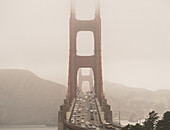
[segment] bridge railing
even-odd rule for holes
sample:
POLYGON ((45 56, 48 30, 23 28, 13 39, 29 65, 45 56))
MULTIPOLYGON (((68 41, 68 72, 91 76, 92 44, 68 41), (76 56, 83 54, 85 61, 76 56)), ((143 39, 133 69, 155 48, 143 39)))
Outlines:
POLYGON ((71 129, 72 130, 90 130, 88 128, 84 128, 75 124, 70 123, 68 122, 64 122, 64 124, 66 127, 71 129))
POLYGON ((71 113, 69 118, 69 122, 70 122, 73 115, 74 109, 76 103, 76 99, 77 98, 73 99, 72 104, 70 108, 71 113))
POLYGON ((98 107, 99 107, 97 102, 97 98, 95 98, 95 102, 98 114, 101 126, 102 125, 103 125, 102 119, 101 118, 101 114, 98 107))

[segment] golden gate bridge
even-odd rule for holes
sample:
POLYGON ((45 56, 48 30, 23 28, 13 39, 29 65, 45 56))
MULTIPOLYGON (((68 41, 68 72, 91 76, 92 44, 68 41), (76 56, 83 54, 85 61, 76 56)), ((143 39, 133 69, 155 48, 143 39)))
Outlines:
POLYGON ((120 124, 114 124, 112 120, 112 112, 110 106, 104 96, 103 91, 102 69, 101 50, 101 25, 100 8, 100 4, 99 0, 94 0, 95 6, 95 18, 91 20, 80 20, 76 19, 76 4, 77 0, 71 0, 70 21, 70 43, 69 48, 70 46, 69 55, 69 70, 68 83, 67 96, 64 102, 65 103, 60 106, 60 110, 58 116, 58 130, 87 130, 91 129, 102 130, 109 129, 116 130, 120 130, 121 128, 120 124), (77 55, 77 34, 81 31, 89 31, 93 33, 94 39, 94 54, 89 56, 83 56, 77 55), (82 84, 84 81, 88 81, 90 85, 90 91, 86 92, 82 92, 82 84), (89 68, 90 72, 90 75, 82 75, 82 68, 89 68))

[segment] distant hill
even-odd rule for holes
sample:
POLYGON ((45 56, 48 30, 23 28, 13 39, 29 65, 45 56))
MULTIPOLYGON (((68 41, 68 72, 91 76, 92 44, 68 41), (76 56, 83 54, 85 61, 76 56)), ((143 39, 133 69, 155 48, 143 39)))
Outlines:
MULTIPOLYGON (((42 79, 38 77, 30 71, 24 70, 0 70, 0 125, 34 125, 57 124, 58 114, 59 108, 63 101, 66 96, 66 87, 57 83, 42 79)), ((170 90, 165 90, 151 91, 146 89, 136 88, 127 87, 123 85, 114 83, 104 82, 104 92, 109 104, 110 104, 113 112, 113 118, 118 118, 118 111, 121 111, 121 119, 127 119, 133 121, 141 118, 145 118, 148 113, 152 110, 154 110, 160 114, 164 113, 165 111, 170 110, 170 90)))
POLYGON ((157 113, 162 114, 166 111, 169 110, 170 110, 170 90, 162 90, 152 91, 145 89, 139 88, 135 88, 127 87, 123 85, 114 83, 104 82, 104 89, 105 95, 108 101, 112 108, 114 118, 118 118, 118 111, 122 112, 121 113, 121 118, 130 120, 131 121, 136 121, 137 119, 141 119, 146 118, 146 116, 151 110, 155 110, 157 113))
POLYGON ((66 90, 65 86, 46 80, 40 78, 31 72, 26 70, 0 70, 0 125, 13 125, 18 124, 16 125, 27 124, 35 125, 48 124, 55 124, 57 123, 59 106, 63 103, 63 99, 65 98, 66 90))

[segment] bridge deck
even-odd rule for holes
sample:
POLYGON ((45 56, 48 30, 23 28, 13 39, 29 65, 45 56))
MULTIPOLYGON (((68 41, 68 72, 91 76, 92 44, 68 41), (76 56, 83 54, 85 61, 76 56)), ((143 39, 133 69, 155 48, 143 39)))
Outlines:
MULTIPOLYGON (((85 92, 87 93, 82 92, 78 92, 76 97, 73 101, 71 107, 72 110, 70 110, 71 112, 71 114, 69 114, 70 116, 66 118, 70 120, 67 120, 65 123, 65 125, 71 129, 78 130, 86 130, 91 129, 102 130, 106 130, 103 125, 103 123, 107 123, 106 122, 103 117, 101 120, 101 112, 98 100, 95 96, 94 92, 90 91, 92 92, 85 92)), ((113 130, 117 130, 117 128, 111 128, 112 126, 109 128, 113 130)), ((103 116, 104 118, 104 115, 103 116)))
POLYGON ((67 100, 64 100, 64 104, 62 105, 61 105, 59 113, 59 127, 57 127, 61 130, 88 130, 92 129, 99 130, 103 130, 110 129, 115 130, 119 130, 122 128, 118 125, 114 125, 112 121, 109 122, 111 123, 107 123, 106 120, 105 112, 112 114, 108 111, 105 111, 107 104, 104 102, 101 107, 101 105, 96 97, 94 92, 92 91, 84 93, 85 92, 78 92, 76 96, 76 98, 74 98, 71 104, 68 104, 67 100), (104 106, 104 103, 106 104, 106 106, 104 106))
POLYGON ((84 92, 79 92, 77 95, 75 102, 75 104, 73 108, 70 120, 70 123, 81 126, 81 127, 86 128, 95 128, 101 126, 102 126, 100 119, 99 113, 97 108, 96 103, 95 96, 93 92, 89 92, 83 93, 84 92))

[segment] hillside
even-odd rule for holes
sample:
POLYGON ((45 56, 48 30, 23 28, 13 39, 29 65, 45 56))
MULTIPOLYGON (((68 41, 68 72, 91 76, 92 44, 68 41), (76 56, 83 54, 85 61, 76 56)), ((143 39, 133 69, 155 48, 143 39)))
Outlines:
POLYGON ((63 103, 63 99, 65 98, 66 89, 65 86, 49 81, 40 78, 35 75, 31 72, 26 70, 0 70, 0 125, 18 124, 18 125, 22 124, 26 124, 37 125, 53 123, 56 124, 58 118, 58 114, 59 106, 63 103))
MULTIPOLYGON (((64 98, 65 98, 66 90, 65 86, 46 80, 40 78, 31 72, 26 70, 0 70, 0 125, 23 125, 21 124, 27 125, 31 124, 32 125, 57 124, 58 115, 58 111, 60 106, 63 102, 64 98)), ((104 82, 104 92, 109 104, 110 104, 112 109, 114 118, 118 118, 118 111, 122 112, 121 113, 121 119, 127 119, 133 121, 141 118, 145 118, 148 113, 152 110, 154 110, 160 114, 164 113, 165 111, 170 110, 170 90, 165 90, 151 91, 146 89, 136 88, 127 87, 123 85, 114 83, 104 82)))
POLYGON ((105 82, 104 85, 104 89, 105 95, 109 103, 112 107, 113 115, 114 118, 118 118, 118 111, 122 112, 121 113, 121 118, 131 120, 131 121, 145 118, 148 113, 152 110, 154 110, 158 113, 162 115, 165 111, 170 110, 170 90, 162 90, 152 91, 145 89, 139 88, 135 88, 127 87, 123 85, 114 83, 105 82))

